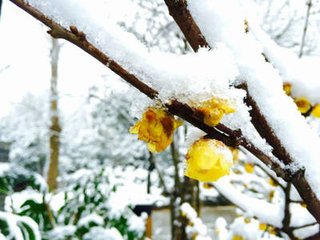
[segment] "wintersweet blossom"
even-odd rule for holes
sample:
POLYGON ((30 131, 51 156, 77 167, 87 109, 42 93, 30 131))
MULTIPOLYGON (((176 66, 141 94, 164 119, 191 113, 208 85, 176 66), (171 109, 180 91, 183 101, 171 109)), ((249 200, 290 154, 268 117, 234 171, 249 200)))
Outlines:
POLYGON ((297 98, 296 97, 295 102, 297 106, 299 111, 303 114, 308 112, 311 107, 311 105, 308 99, 304 97, 299 97, 301 98, 297 98))
POLYGON ((253 173, 254 171, 254 164, 252 163, 245 163, 244 166, 246 172, 249 173, 253 173))
POLYGON ((292 85, 291 84, 286 82, 286 83, 283 84, 283 89, 288 96, 290 96, 292 91, 292 85))
POLYGON ((320 118, 320 104, 316 104, 313 108, 311 114, 313 117, 320 118))
POLYGON ((162 109, 153 107, 149 107, 144 113, 141 120, 138 121, 134 126, 129 129, 130 133, 134 134, 138 134, 138 139, 146 142, 149 150, 152 152, 160 152, 164 150, 172 143, 174 131, 177 128, 182 125, 181 121, 175 119, 173 116, 162 109))
POLYGON ((203 114, 204 119, 204 123, 205 123, 210 126, 216 126, 221 120, 224 115, 227 114, 234 112, 235 110, 231 105, 228 100, 214 97, 209 100, 203 102, 199 104, 196 108, 197 110, 203 114))
POLYGON ((186 160, 186 166, 185 175, 193 179, 205 182, 211 181, 215 181, 221 177, 229 174, 230 169, 233 163, 233 157, 230 149, 221 142, 213 139, 208 139, 202 138, 193 143, 193 145, 189 149, 187 153, 186 160))

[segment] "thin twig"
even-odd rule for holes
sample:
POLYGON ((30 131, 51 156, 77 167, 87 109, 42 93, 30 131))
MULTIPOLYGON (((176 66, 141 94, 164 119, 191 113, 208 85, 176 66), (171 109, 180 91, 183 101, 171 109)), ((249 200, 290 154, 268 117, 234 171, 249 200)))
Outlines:
POLYGON ((310 12, 310 11, 312 7, 312 0, 308 0, 307 6, 307 10, 306 15, 305 22, 303 30, 302 38, 300 48, 299 54, 299 58, 301 58, 303 54, 303 50, 305 43, 306 36, 309 22, 310 12))

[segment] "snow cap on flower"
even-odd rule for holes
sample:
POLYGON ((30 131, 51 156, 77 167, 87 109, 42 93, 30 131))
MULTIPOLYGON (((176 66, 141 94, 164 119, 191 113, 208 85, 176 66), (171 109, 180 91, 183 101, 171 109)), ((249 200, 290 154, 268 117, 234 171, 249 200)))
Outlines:
POLYGON ((210 99, 199 104, 196 108, 199 112, 203 114, 204 119, 204 123, 205 123, 210 126, 216 126, 221 120, 224 115, 227 114, 234 112, 235 110, 231 105, 228 100, 214 97, 210 99))
POLYGON ((205 182, 208 181, 215 181, 221 177, 229 174, 230 169, 233 163, 233 157, 230 149, 221 142, 213 139, 208 139, 202 138, 193 143, 193 144, 189 149, 187 153, 186 160, 187 160, 186 165, 185 175, 190 178, 205 182))
POLYGON ((181 121, 175 119, 174 116, 168 113, 162 109, 153 107, 149 107, 144 113, 141 120, 138 121, 134 126, 129 129, 130 133, 134 134, 138 134, 138 139, 147 142, 148 148, 151 152, 160 152, 166 149, 171 143, 173 139, 174 130, 183 124, 181 121))

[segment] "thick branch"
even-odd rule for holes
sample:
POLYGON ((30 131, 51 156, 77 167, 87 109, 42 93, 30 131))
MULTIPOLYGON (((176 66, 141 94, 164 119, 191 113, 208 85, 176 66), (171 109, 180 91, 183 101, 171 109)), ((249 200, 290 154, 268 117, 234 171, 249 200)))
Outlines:
POLYGON ((183 33, 186 37, 193 50, 196 51, 201 47, 208 47, 208 45, 206 41, 200 31, 200 30, 193 20, 188 9, 186 7, 186 1, 184 0, 164 0, 167 6, 168 6, 169 14, 173 17, 175 21, 178 25, 183 33))
MULTIPOLYGON (((251 107, 250 114, 252 118, 252 122, 255 127, 261 136, 266 139, 269 144, 273 147, 273 154, 280 159, 287 165, 293 163, 291 156, 283 146, 279 138, 275 134, 271 127, 268 123, 264 115, 261 113, 257 104, 249 94, 248 94, 246 99, 246 103, 251 107)), ((289 173, 291 176, 289 180, 285 179, 287 182, 291 182, 295 186, 304 202, 305 202, 310 213, 320 222, 320 202, 317 198, 310 185, 306 179, 304 175, 304 169, 302 169, 296 173, 289 173)))
MULTIPOLYGON (((272 129, 263 115, 260 111, 258 106, 248 93, 247 101, 248 105, 252 107, 250 113, 252 117, 252 123, 258 131, 261 136, 266 139, 268 143, 272 146, 274 150, 273 152, 275 156, 282 160, 285 164, 289 164, 293 162, 290 156, 286 150, 282 145, 280 140, 274 133, 272 129)), ((310 213, 316 218, 318 223, 320 223, 320 203, 310 186, 304 175, 303 169, 295 174, 288 172, 289 170, 281 176, 278 172, 284 172, 273 167, 278 167, 278 164, 275 163, 271 164, 266 164, 269 166, 280 176, 285 180, 292 183, 295 186, 301 197, 305 202, 310 213)), ((167 5, 170 13, 177 23, 185 35, 186 39, 194 44, 195 39, 194 36, 199 36, 198 28, 193 28, 189 31, 184 31, 184 30, 188 24, 197 25, 194 21, 190 13, 187 9, 187 4, 182 0, 178 0, 179 4, 175 4, 173 0, 164 0, 167 5), (183 11, 184 15, 178 14, 178 13, 183 11), (178 9, 183 7, 185 10, 178 9)), ((260 154, 259 149, 248 149, 249 146, 245 146, 249 151, 259 158, 263 162, 270 160, 272 162, 269 157, 265 158, 264 153, 259 157, 260 154), (254 150, 254 153, 250 151, 254 150)), ((205 39, 203 38, 198 42, 198 46, 209 46, 209 43, 204 44, 205 39)), ((195 46, 194 49, 198 49, 195 46)))
POLYGON ((276 136, 270 125, 268 123, 266 119, 261 112, 257 104, 254 99, 250 96, 250 93, 246 85, 241 85, 240 88, 244 89, 247 93, 247 95, 245 99, 245 103, 249 106, 251 107, 250 113, 251 119, 252 124, 253 124, 260 135, 273 147, 273 151, 272 152, 277 158, 281 159, 284 163, 288 165, 292 163, 293 161, 290 156, 286 149, 282 146, 280 139, 276 136))

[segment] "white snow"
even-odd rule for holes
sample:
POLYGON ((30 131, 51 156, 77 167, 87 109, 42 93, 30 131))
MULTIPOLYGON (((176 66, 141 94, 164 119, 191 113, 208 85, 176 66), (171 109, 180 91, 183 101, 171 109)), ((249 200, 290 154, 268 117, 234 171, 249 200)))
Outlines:
POLYGON ((43 195, 37 191, 32 189, 27 189, 20 192, 16 192, 6 197, 5 202, 5 210, 10 212, 13 208, 15 210, 20 208, 23 203, 27 200, 32 200, 38 203, 42 203, 43 199, 43 195))
POLYGON ((278 45, 260 28, 258 19, 257 18, 252 10, 256 6, 250 5, 252 11, 247 11, 248 20, 250 23, 250 30, 255 38, 261 45, 264 53, 275 68, 279 70, 283 82, 288 82, 292 84, 292 97, 305 97, 313 104, 320 103, 320 81, 318 80, 318 76, 320 72, 319 67, 320 61, 319 57, 306 56, 301 59, 291 50, 278 45))
POLYGON ((148 216, 147 214, 143 212, 140 217, 139 217, 135 215, 131 215, 128 220, 129 230, 134 231, 138 233, 144 233, 145 231, 145 223, 148 216))
POLYGON ((101 227, 92 227, 89 232, 84 235, 83 239, 86 240, 93 240, 91 239, 100 240, 107 240, 105 239, 112 240, 123 240, 123 238, 120 233, 116 228, 106 229, 105 229, 101 227))
POLYGON ((38 226, 34 220, 28 217, 15 215, 11 213, 5 212, 1 212, 0 210, 0 219, 4 221, 8 224, 9 230, 9 234, 8 239, 11 239, 11 237, 17 240, 24 240, 23 236, 22 231, 19 226, 19 223, 23 223, 30 227, 34 235, 35 239, 36 240, 40 240, 41 238, 40 232, 38 226))
POLYGON ((93 214, 90 214, 84 217, 79 220, 78 225, 79 227, 84 226, 89 226, 90 223, 94 223, 98 225, 102 225, 104 224, 104 220, 103 217, 102 217, 95 213, 91 213, 93 214))
POLYGON ((196 236, 195 240, 211 240, 211 239, 207 234, 207 226, 203 224, 202 220, 198 217, 196 211, 192 208, 190 204, 185 202, 186 203, 181 204, 180 209, 183 215, 188 219, 189 223, 186 228, 186 233, 190 236, 196 236))
POLYGON ((55 228, 48 233, 48 234, 49 239, 63 239, 67 237, 65 236, 73 236, 75 234, 77 227, 73 225, 66 225, 64 226, 55 226, 55 228))
POLYGON ((8 163, 0 163, 0 176, 2 176, 9 171, 10 167, 10 164, 8 163))
POLYGON ((161 100, 168 100, 168 98, 179 97, 179 99, 187 101, 195 98, 198 100, 205 100, 215 95, 230 97, 228 86, 235 78, 238 73, 234 60, 228 49, 222 44, 218 44, 214 50, 200 49, 198 53, 191 53, 181 56, 149 50, 135 38, 132 34, 125 32, 119 27, 109 21, 103 11, 97 11, 93 9, 87 5, 95 5, 96 0, 90 4, 85 1, 79 1, 73 0, 66 2, 61 0, 51 1, 29 0, 30 4, 43 12, 49 17, 61 24, 66 28, 73 25, 85 33, 88 40, 124 67, 130 72, 139 76, 144 82, 149 84, 159 91, 161 100))
POLYGON ((258 199, 249 196, 241 192, 237 189, 229 182, 228 178, 221 178, 220 180, 214 183, 214 185, 218 190, 220 192, 228 199, 233 202, 239 207, 245 210, 248 216, 254 216, 258 218, 262 222, 267 223, 271 225, 276 226, 281 228, 282 224, 283 214, 283 208, 282 204, 273 204, 269 203, 263 199, 258 199), (260 210, 263 209, 263 211, 260 210))

